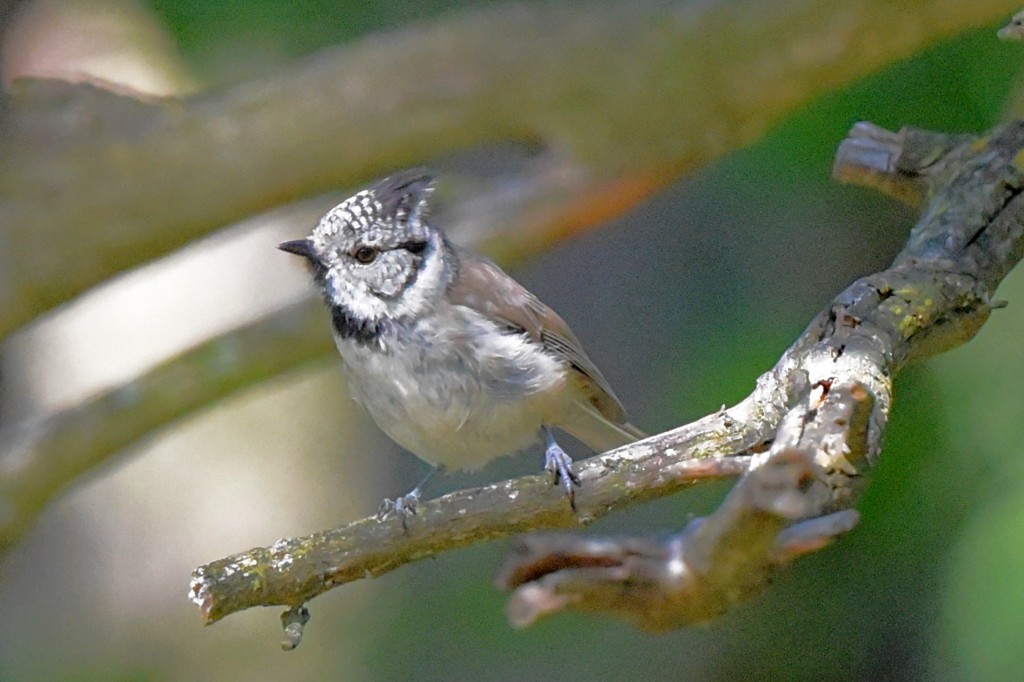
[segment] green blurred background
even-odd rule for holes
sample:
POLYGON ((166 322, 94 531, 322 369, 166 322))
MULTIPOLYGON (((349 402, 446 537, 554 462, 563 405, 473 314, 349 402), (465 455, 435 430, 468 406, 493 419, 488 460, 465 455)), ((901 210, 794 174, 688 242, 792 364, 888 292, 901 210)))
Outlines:
MULTIPOLYGON (((70 513, 59 501, 6 565, 0 589, 0 679, 285 679, 402 680, 648 679, 1013 680, 1024 667, 1024 382, 1023 377, 1024 276, 1016 272, 998 294, 1009 302, 967 346, 900 375, 883 456, 861 505, 862 523, 850 537, 784 571, 768 593, 709 626, 652 636, 615 621, 564 615, 519 632, 508 627, 503 612, 506 597, 491 585, 506 543, 479 545, 338 590, 311 603, 313 619, 301 648, 289 655, 278 651, 278 611, 255 609, 203 630, 185 594, 188 573, 170 577, 181 598, 168 612, 136 613, 132 601, 97 606, 89 600, 91 538, 66 539, 59 529, 70 513), (37 572, 56 544, 72 564, 37 572)), ((1024 48, 997 42, 994 26, 949 40, 846 89, 811 101, 753 146, 719 161, 611 223, 509 269, 570 321, 641 426, 652 432, 685 422, 742 398, 823 304, 856 277, 886 265, 902 244, 915 214, 869 191, 838 186, 828 178, 834 149, 854 121, 867 120, 891 129, 911 125, 945 131, 981 131, 1000 121, 1018 73, 1024 48)), ((194 75, 209 89, 246 80, 329 45, 454 9, 452 2, 386 3, 154 0, 146 3, 179 46, 194 75)), ((402 490, 417 479, 421 467, 389 444, 361 417, 335 424, 332 405, 344 399, 333 360, 202 418, 200 441, 225 423, 232 430, 275 421, 300 425, 319 475, 342 467, 332 460, 331 442, 352 439, 349 429, 364 429, 365 463, 337 472, 339 481, 380 465, 374 495, 402 490)), ((676 496, 596 523, 591 533, 671 531, 714 507, 728 487, 718 486, 676 496)), ((343 510, 330 486, 278 501, 322 508, 324 524, 337 523, 369 510, 343 510)), ((443 489, 532 470, 540 456, 496 464, 479 475, 450 476, 443 489)), ((102 495, 149 455, 144 447, 121 467, 69 495, 102 495)), ((154 555, 104 564, 127 584, 167 559, 154 555)), ((274 538, 241 536, 236 543, 183 560, 189 566, 274 538)), ((283 527, 280 534, 301 534, 314 528, 283 527)))

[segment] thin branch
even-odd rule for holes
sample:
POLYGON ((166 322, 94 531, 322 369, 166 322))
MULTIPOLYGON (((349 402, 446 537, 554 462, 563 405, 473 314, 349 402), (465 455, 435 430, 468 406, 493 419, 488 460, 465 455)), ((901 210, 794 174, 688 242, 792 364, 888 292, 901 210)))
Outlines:
POLYGON ((997 128, 985 137, 968 138, 907 130, 895 135, 865 125, 855 129, 860 152, 847 156, 848 162, 868 166, 879 153, 900 150, 892 166, 928 188, 928 206, 890 269, 857 280, 820 313, 744 402, 691 424, 581 463, 580 517, 574 517, 542 477, 528 477, 452 494, 428 504, 406 533, 397 521, 380 524, 369 518, 339 529, 258 548, 197 568, 189 591, 207 623, 249 606, 283 604, 294 608, 338 584, 380 573, 437 552, 527 529, 554 528, 583 523, 611 509, 672 492, 691 481, 695 463, 711 457, 712 471, 721 473, 730 456, 770 449, 752 460, 749 472, 717 512, 659 548, 644 540, 600 541, 598 551, 574 539, 546 540, 505 570, 505 582, 516 590, 517 617, 524 622, 563 607, 615 613, 656 629, 713 616, 755 591, 782 562, 824 544, 853 525, 856 515, 822 516, 850 509, 860 494, 864 473, 877 458, 891 403, 892 376, 908 363, 967 342, 988 318, 992 291, 1024 253, 1024 220, 1021 215, 1024 176, 1015 163, 1024 146, 1024 122, 997 128), (635 599, 622 597, 638 580, 645 587, 635 599), (945 149, 939 159, 921 151, 945 149), (878 134, 878 150, 871 145, 871 130, 878 134))
POLYGON ((1024 40, 1024 9, 1014 14, 1010 21, 998 31, 998 37, 1003 40, 1008 41, 1019 41, 1024 40))
POLYGON ((330 336, 324 332, 324 314, 320 301, 307 301, 287 308, 222 338, 218 337, 156 367, 141 378, 115 388, 36 422, 16 424, 0 429, 0 452, 4 452, 0 474, 0 553, 9 550, 31 526, 48 501, 76 479, 147 435, 195 411, 198 405, 208 404, 239 389, 278 375, 299 362, 321 357, 331 349, 330 336))
MULTIPOLYGON (((283 539, 266 548, 258 548, 202 566, 194 572, 189 593, 207 624, 254 605, 284 605, 297 607, 316 596, 342 584, 388 572, 404 564, 476 542, 510 536, 540 527, 552 528, 580 526, 619 508, 671 493, 700 482, 741 475, 749 463, 749 457, 719 457, 687 461, 675 456, 672 466, 661 468, 643 464, 681 446, 690 451, 734 451, 737 433, 723 439, 710 422, 699 429, 681 429, 646 440, 641 448, 615 451, 578 462, 576 469, 583 483, 576 497, 577 514, 572 511, 548 475, 536 475, 452 493, 417 506, 417 516, 404 527, 400 518, 382 522, 372 517, 303 538, 283 539)), ((716 424, 725 431, 725 415, 719 415, 716 424)))
POLYGON ((840 182, 869 187, 918 209, 925 199, 930 187, 919 169, 927 167, 929 162, 939 160, 951 149, 972 136, 947 136, 937 139, 931 136, 910 148, 917 150, 919 158, 911 160, 904 149, 904 137, 913 132, 903 131, 897 133, 891 132, 867 122, 858 122, 852 129, 837 151, 833 169, 833 177, 840 182))
POLYGON ((770 452, 756 457, 749 470, 712 515, 691 521, 682 532, 668 539, 630 538, 614 540, 533 534, 518 540, 497 583, 513 591, 508 614, 513 625, 524 627, 542 617, 568 608, 619 615, 648 630, 663 630, 706 621, 728 610, 762 588, 779 568, 803 552, 821 548, 856 524, 856 514, 845 510, 827 516, 829 523, 822 523, 820 514, 837 504, 836 494, 846 497, 849 475, 867 466, 868 423, 873 405, 870 393, 858 384, 843 386, 818 385, 806 393, 805 400, 786 415, 770 452), (823 435, 830 436, 828 458, 819 457, 823 435), (835 458, 842 457, 842 470, 837 473, 835 458), (816 515, 814 522, 793 523, 816 515))
POLYGON ((354 184, 389 171, 489 141, 517 141, 563 153, 581 173, 555 180, 567 194, 580 185, 592 188, 590 200, 600 206, 599 186, 611 182, 633 189, 631 200, 605 210, 622 210, 678 175, 753 140, 791 110, 822 90, 843 85, 950 34, 994 21, 1017 8, 1012 0, 835 3, 831 0, 775 2, 736 0, 702 3, 622 0, 603 4, 508 5, 455 14, 329 50, 266 79, 183 101, 144 103, 82 85, 26 81, 0 105, 0 241, 9 257, 0 262, 0 339, 38 314, 114 274, 165 254, 213 230, 281 203, 354 184))

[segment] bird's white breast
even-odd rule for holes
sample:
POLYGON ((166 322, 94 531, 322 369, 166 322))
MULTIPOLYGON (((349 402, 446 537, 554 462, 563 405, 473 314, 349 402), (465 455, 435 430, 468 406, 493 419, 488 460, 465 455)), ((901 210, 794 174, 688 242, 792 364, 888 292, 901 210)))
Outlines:
POLYGON ((429 463, 453 469, 474 469, 493 459, 525 448, 539 437, 542 424, 551 422, 566 386, 566 367, 537 344, 519 334, 508 333, 470 308, 446 305, 406 326, 399 325, 376 343, 362 343, 349 339, 336 339, 354 397, 363 404, 379 427, 400 445, 429 463))

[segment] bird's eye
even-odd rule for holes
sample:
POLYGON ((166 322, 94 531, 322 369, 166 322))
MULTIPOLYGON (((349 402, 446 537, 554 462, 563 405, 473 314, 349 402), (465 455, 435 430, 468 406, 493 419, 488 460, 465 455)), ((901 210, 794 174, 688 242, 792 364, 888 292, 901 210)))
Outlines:
POLYGON ((376 259, 378 251, 376 249, 366 246, 362 246, 354 251, 353 256, 359 263, 366 264, 372 263, 376 259))

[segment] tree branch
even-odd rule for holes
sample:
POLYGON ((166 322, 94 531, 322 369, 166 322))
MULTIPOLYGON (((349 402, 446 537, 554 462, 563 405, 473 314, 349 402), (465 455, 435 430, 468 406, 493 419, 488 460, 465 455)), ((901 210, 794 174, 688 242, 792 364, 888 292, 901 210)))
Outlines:
POLYGON ((540 527, 556 528, 587 523, 619 508, 676 491, 702 481, 737 476, 745 470, 749 459, 740 457, 676 461, 662 469, 639 465, 638 460, 669 449, 672 442, 698 442, 702 448, 728 450, 709 428, 682 433, 682 429, 648 440, 644 451, 615 452, 581 461, 576 469, 583 482, 576 499, 578 513, 574 514, 548 475, 536 475, 453 493, 419 504, 416 517, 405 528, 398 517, 382 523, 372 516, 341 528, 294 539, 283 539, 268 547, 255 549, 199 567, 194 573, 190 593, 206 623, 212 623, 232 613, 256 605, 280 605, 297 606, 334 587, 370 576, 378 576, 402 565, 483 540, 505 537, 540 527))
POLYGON ((609 510, 676 491, 699 476, 733 474, 729 458, 754 454, 748 471, 717 512, 665 543, 642 540, 581 541, 563 536, 526 541, 523 555, 504 570, 503 583, 515 589, 512 618, 521 624, 563 608, 613 613, 655 630, 709 618, 761 588, 769 575, 788 559, 821 546, 851 527, 857 518, 849 509, 859 497, 864 473, 877 458, 891 403, 892 377, 909 362, 948 350, 971 339, 990 314, 992 292, 1024 252, 1024 218, 1021 214, 1024 175, 1016 163, 1024 146, 1024 121, 999 127, 983 137, 948 136, 907 129, 896 135, 866 124, 855 127, 840 153, 843 162, 877 170, 845 175, 875 184, 886 172, 926 188, 927 204, 905 247, 889 269, 857 280, 822 311, 743 402, 693 423, 580 463, 579 516, 574 516, 543 477, 533 476, 451 494, 422 506, 422 515, 404 532, 399 524, 364 519, 346 527, 258 548, 197 568, 189 591, 207 623, 249 606, 283 604, 294 609, 332 587, 446 550, 528 529, 553 528, 585 523, 609 510))
POLYGON ((579 610, 623 617, 646 629, 659 630, 705 621, 764 588, 769 576, 797 555, 820 548, 856 523, 853 507, 863 487, 863 475, 878 456, 891 398, 891 378, 906 364, 953 348, 971 339, 990 314, 995 288, 1024 253, 1024 171, 1018 162, 1024 146, 1024 121, 994 129, 987 137, 948 136, 909 129, 893 134, 868 124, 857 124, 837 154, 837 176, 874 186, 902 198, 913 195, 928 199, 925 209, 906 246, 889 269, 857 281, 833 301, 787 355, 796 353, 809 381, 782 420, 770 453, 758 457, 718 510, 668 539, 583 540, 557 536, 524 539, 504 570, 500 583, 511 590, 510 619, 521 627, 560 610, 579 610))
POLYGON ((852 529, 858 519, 856 512, 848 509, 822 516, 824 510, 849 497, 850 475, 866 467, 867 425, 872 409, 871 394, 858 384, 837 387, 820 385, 806 395, 816 406, 803 404, 790 411, 779 428, 777 439, 768 453, 756 456, 748 471, 713 514, 691 521, 682 532, 666 540, 652 538, 590 539, 569 535, 531 534, 517 541, 498 579, 499 586, 514 590, 509 606, 509 620, 517 627, 529 626, 539 618, 568 608, 625 617, 644 629, 659 631, 705 621, 723 613, 763 588, 778 568, 799 555, 825 546, 838 535, 852 529), (836 461, 818 462, 822 441, 834 450, 828 455, 843 457, 844 472, 829 469, 836 461))
POLYGON ((331 339, 325 332, 323 304, 310 300, 287 308, 224 337, 218 337, 165 362, 139 378, 35 422, 12 425, 0 429, 0 451, 5 455, 0 471, 0 554, 10 549, 31 526, 48 501, 76 479, 151 433, 238 389, 278 375, 298 363, 321 357, 332 349, 331 339))
MULTIPOLYGON (((1017 8, 1013 0, 976 0, 970 3, 810 0, 766 4, 757 0, 728 0, 700 4, 626 0, 599 5, 500 6, 451 16, 329 50, 264 80, 183 101, 144 103, 82 85, 23 81, 16 95, 0 104, 0 244, 0 339, 38 314, 112 275, 167 253, 211 231, 278 204, 330 190, 480 143, 511 140, 558 151, 576 170, 555 180, 565 196, 600 198, 599 188, 609 183, 636 188, 632 201, 587 212, 594 219, 622 209, 684 172, 753 140, 790 110, 825 89, 847 83, 954 32, 993 21, 1017 8)), ((570 200, 557 217, 569 222, 580 217, 570 200)), ((532 225, 509 221, 508 234, 532 225)))

